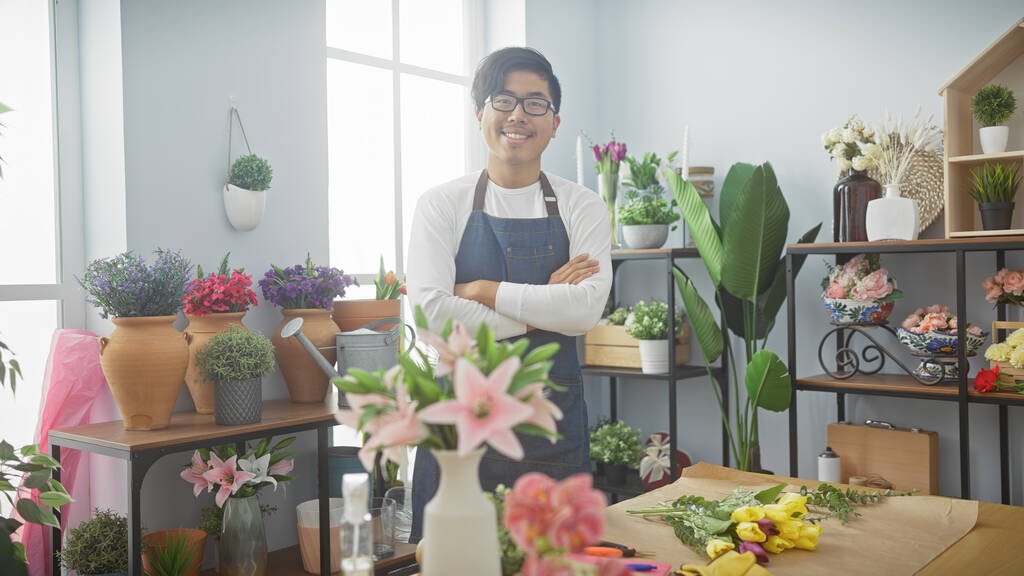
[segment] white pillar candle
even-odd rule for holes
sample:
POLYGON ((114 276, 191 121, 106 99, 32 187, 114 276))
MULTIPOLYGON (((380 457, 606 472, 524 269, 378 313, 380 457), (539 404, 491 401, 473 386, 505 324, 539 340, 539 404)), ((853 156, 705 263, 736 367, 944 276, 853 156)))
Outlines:
POLYGON ((576 178, 578 185, 584 186, 583 152, 582 135, 578 135, 576 142, 576 178))
POLYGON ((681 159, 681 175, 683 179, 688 180, 689 178, 689 168, 688 149, 689 145, 688 140, 689 140, 688 133, 688 124, 684 128, 684 132, 681 159))

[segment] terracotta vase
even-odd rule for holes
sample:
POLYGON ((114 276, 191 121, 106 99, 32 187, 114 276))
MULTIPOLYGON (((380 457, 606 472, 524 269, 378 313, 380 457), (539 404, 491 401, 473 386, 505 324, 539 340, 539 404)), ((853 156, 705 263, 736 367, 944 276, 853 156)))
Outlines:
POLYGON ((121 414, 126 430, 152 430, 164 428, 168 425, 189 361, 188 345, 183 334, 174 329, 175 316, 157 316, 153 317, 129 317, 113 318, 115 329, 109 338, 100 337, 101 367, 121 414))
POLYGON ((282 309, 284 318, 275 330, 272 339, 276 359, 286 383, 292 403, 315 403, 323 401, 328 390, 329 378, 294 337, 285 339, 280 335, 282 329, 287 322, 297 317, 303 318, 302 332, 331 364, 336 364, 335 337, 338 331, 337 325, 331 320, 330 311, 323 309, 282 309))
MULTIPOLYGON (((163 548, 169 538, 176 534, 180 534, 187 542, 187 546, 193 554, 192 559, 185 570, 181 572, 181 576, 198 576, 204 555, 207 533, 202 530, 191 528, 182 528, 156 531, 143 536, 144 545, 150 548, 163 548)), ((155 573, 150 559, 152 552, 147 551, 142 558, 143 570, 145 574, 155 573)))
MULTIPOLYGON (((401 300, 397 299, 386 300, 366 299, 356 299, 354 300, 338 300, 333 303, 333 318, 340 331, 353 331, 368 323, 382 318, 401 317, 401 300)), ((374 328, 378 331, 390 330, 394 324, 374 328)))
POLYGON ((247 312, 241 312, 214 313, 204 316, 187 315, 190 323, 184 333, 188 343, 189 359, 185 380, 197 413, 204 414, 214 414, 215 401, 213 380, 204 379, 201 368, 196 364, 196 355, 214 336, 224 330, 232 323, 242 325, 242 319, 247 312))

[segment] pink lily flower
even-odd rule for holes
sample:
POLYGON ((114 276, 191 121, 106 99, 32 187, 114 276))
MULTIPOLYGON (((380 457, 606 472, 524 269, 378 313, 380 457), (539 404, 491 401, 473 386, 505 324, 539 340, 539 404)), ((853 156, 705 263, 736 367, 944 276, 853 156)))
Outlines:
POLYGON ((440 377, 450 374, 453 370, 457 359, 466 355, 475 345, 473 338, 461 323, 454 321, 451 333, 446 341, 438 335, 427 331, 421 331, 421 339, 434 348, 438 353, 438 361, 435 371, 435 376, 440 377))
POLYGON ((294 469, 294 459, 289 458, 280 461, 270 466, 268 474, 272 476, 275 475, 286 475, 294 469))
POLYGON ((256 477, 253 473, 236 469, 237 456, 232 456, 226 461, 222 461, 215 453, 211 452, 210 469, 202 475, 210 484, 208 489, 212 490, 215 485, 219 485, 218 491, 215 497, 215 503, 222 508, 228 497, 234 494, 247 482, 256 477))
MULTIPOLYGON (((349 408, 339 410, 336 414, 336 419, 339 423, 355 429, 360 429, 359 423, 363 413, 367 406, 374 405, 382 405, 386 406, 395 404, 393 399, 381 394, 361 394, 347 393, 346 396, 349 404, 349 408)), ((381 425, 381 416, 367 422, 363 425, 361 430, 369 434, 374 434, 381 425)))
POLYGON ((466 456, 485 442, 498 451, 510 458, 517 460, 523 458, 523 449, 512 429, 531 418, 535 410, 507 393, 507 389, 520 367, 521 359, 513 355, 493 370, 489 376, 484 376, 474 364, 461 357, 456 362, 453 383, 456 398, 432 404, 420 411, 420 417, 424 422, 436 424, 454 424, 458 434, 458 455, 466 456))
POLYGON ((211 467, 201 458, 199 451, 195 451, 192 457, 191 465, 180 473, 180 477, 193 485, 193 490, 194 496, 198 496, 204 489, 209 490, 210 486, 204 475, 211 467))
POLYGON ((389 461, 393 461, 400 464, 405 463, 406 458, 405 445, 417 445, 429 436, 429 432, 426 426, 416 413, 417 402, 410 400, 404 383, 399 382, 396 387, 396 397, 397 411, 389 414, 381 418, 381 424, 376 432, 367 441, 359 452, 359 457, 366 470, 372 469, 375 451, 383 450, 383 457, 382 465, 389 461))
POLYGON ((526 423, 535 425, 551 434, 550 441, 556 443, 557 426, 556 421, 562 419, 563 415, 559 407, 548 399, 545 393, 544 383, 539 382, 523 387, 516 396, 534 409, 534 413, 526 423))

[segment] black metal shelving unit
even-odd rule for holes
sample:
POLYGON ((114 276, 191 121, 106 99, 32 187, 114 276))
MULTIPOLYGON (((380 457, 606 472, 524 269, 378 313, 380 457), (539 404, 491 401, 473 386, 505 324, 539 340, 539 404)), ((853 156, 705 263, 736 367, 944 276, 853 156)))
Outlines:
MULTIPOLYGON (((668 392, 671 475, 674 479, 679 472, 675 456, 678 442, 678 420, 676 411, 677 395, 677 382, 685 379, 708 376, 705 366, 677 365, 675 346, 669 346, 669 358, 670 372, 663 374, 644 374, 640 370, 597 366, 585 366, 581 369, 584 375, 609 378, 610 420, 618 420, 619 379, 624 378, 667 382, 668 392)), ((613 274, 613 290, 616 290, 616 276, 622 264, 632 261, 655 260, 663 261, 666 267, 666 300, 671 311, 675 309, 676 292, 672 270, 677 259, 700 259, 697 248, 670 248, 672 249, 613 250, 611 254, 613 274)), ((729 400, 728 375, 721 367, 727 365, 727 351, 724 351, 719 366, 712 368, 712 374, 718 382, 723 401, 728 405, 729 400)), ((609 493, 630 496, 634 496, 644 490, 635 486, 617 487, 601 483, 598 487, 609 493)), ((722 463, 728 466, 729 458, 728 429, 722 424, 722 463)), ((670 313, 668 333, 675 334, 675 317, 670 313)))
MULTIPOLYGON (((954 311, 963 326, 967 325, 966 277, 966 255, 973 252, 995 253, 996 270, 1005 266, 1005 252, 1024 250, 1024 236, 981 237, 891 242, 870 242, 791 244, 786 251, 787 286, 788 360, 790 371, 795 377, 789 414, 790 475, 798 478, 797 392, 802 391, 830 392, 836 394, 837 420, 845 420, 845 394, 871 395, 954 402, 958 408, 958 430, 961 488, 961 497, 970 498, 970 466, 969 405, 973 403, 998 405, 999 424, 1001 495, 1003 504, 1010 504, 1008 406, 1024 406, 1024 395, 1002 392, 979 394, 969 384, 969 368, 964 332, 959 332, 957 362, 959 377, 958 382, 933 385, 920 384, 910 375, 887 374, 863 375, 840 379, 824 375, 797 377, 796 293, 793 272, 793 257, 799 255, 831 255, 840 259, 862 253, 887 254, 949 254, 954 260, 955 299, 954 311)), ((998 305, 997 320, 1006 320, 1005 305, 998 305)))

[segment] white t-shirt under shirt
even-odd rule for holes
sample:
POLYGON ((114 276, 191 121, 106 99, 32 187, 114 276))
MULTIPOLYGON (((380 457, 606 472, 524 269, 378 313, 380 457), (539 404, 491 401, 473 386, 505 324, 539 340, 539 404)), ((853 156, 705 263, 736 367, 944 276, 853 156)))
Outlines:
MULTIPOLYGON (((474 192, 480 173, 475 172, 428 190, 418 201, 411 230, 407 271, 408 294, 413 305, 421 306, 433 331, 439 330, 449 317, 460 321, 473 335, 481 322, 489 323, 498 339, 526 334, 527 325, 575 337, 590 330, 601 317, 611 285, 610 226, 604 202, 595 192, 552 174, 547 175, 558 202, 558 209, 569 238, 570 258, 586 253, 599 262, 599 271, 579 284, 539 285, 501 282, 497 291, 494 310, 477 302, 454 296, 455 258, 472 209, 474 192)), ((491 180, 486 193, 484 211, 489 215, 505 218, 544 218, 547 214, 539 181, 525 188, 511 189, 500 187, 491 180)))

